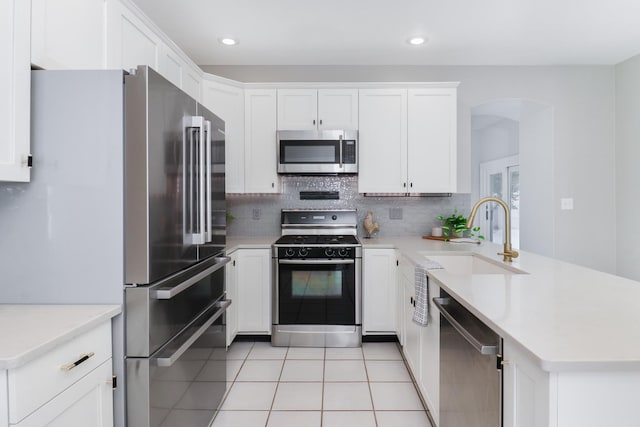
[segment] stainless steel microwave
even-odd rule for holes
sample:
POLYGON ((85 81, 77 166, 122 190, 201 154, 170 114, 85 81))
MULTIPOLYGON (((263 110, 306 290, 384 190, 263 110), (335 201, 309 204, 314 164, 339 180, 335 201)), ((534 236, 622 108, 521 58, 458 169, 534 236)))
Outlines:
POLYGON ((356 174, 358 170, 358 130, 314 130, 312 131, 277 131, 277 141, 278 173, 287 174, 356 174))

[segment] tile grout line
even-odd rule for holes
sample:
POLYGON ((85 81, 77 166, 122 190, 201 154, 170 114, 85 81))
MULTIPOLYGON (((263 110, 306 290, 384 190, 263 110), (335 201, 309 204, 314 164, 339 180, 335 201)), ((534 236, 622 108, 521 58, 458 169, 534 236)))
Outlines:
POLYGON ((284 357, 282 360, 281 372, 276 383, 276 386, 272 400, 271 405, 268 412, 267 418, 265 422, 265 427, 267 427, 273 410, 273 406, 275 402, 275 398, 276 398, 283 372, 285 363, 289 351, 289 347, 287 345, 287 348, 285 352, 284 357))
POLYGON ((373 396, 371 388, 371 383, 369 375, 365 356, 364 351, 364 346, 362 346, 362 350, 363 362, 365 370, 365 372, 367 380, 367 386, 369 390, 371 402, 372 410, 373 413, 375 426, 378 427, 378 422, 375 408, 373 396))

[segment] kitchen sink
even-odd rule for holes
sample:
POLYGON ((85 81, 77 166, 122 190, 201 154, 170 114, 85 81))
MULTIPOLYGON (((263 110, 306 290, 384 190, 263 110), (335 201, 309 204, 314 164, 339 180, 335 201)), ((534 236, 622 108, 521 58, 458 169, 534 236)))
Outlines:
POLYGON ((447 271, 452 274, 467 275, 490 274, 500 274, 504 275, 519 274, 528 274, 523 271, 499 261, 490 259, 476 254, 470 255, 433 255, 426 253, 421 253, 424 257, 441 265, 447 271))

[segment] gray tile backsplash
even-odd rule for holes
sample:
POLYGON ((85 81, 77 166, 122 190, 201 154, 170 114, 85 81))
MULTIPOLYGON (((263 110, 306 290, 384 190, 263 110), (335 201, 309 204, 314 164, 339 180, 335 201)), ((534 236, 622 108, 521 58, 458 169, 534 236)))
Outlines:
POLYGON ((439 214, 447 216, 456 208, 465 215, 470 209, 470 194, 454 194, 450 197, 367 197, 357 192, 357 176, 281 176, 282 193, 275 195, 227 195, 227 210, 236 218, 228 222, 227 229, 228 236, 280 236, 280 209, 287 208, 355 208, 359 211, 358 234, 364 236, 362 222, 368 211, 373 211, 374 220, 380 224, 380 231, 376 234, 381 237, 398 236, 420 236, 430 233, 431 228, 441 224, 436 218, 439 214), (300 200, 300 191, 339 191, 340 200, 300 200))

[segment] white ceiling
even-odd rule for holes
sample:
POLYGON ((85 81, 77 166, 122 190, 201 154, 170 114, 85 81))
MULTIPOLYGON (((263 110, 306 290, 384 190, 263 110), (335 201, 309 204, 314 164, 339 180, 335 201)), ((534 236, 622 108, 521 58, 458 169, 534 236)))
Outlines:
POLYGON ((553 65, 616 64, 640 53, 640 0, 266 0, 132 0, 199 65, 553 65), (406 40, 413 35, 424 35, 430 40, 424 45, 414 48, 406 40), (239 39, 239 45, 231 47, 221 45, 217 39, 230 36, 239 39))

